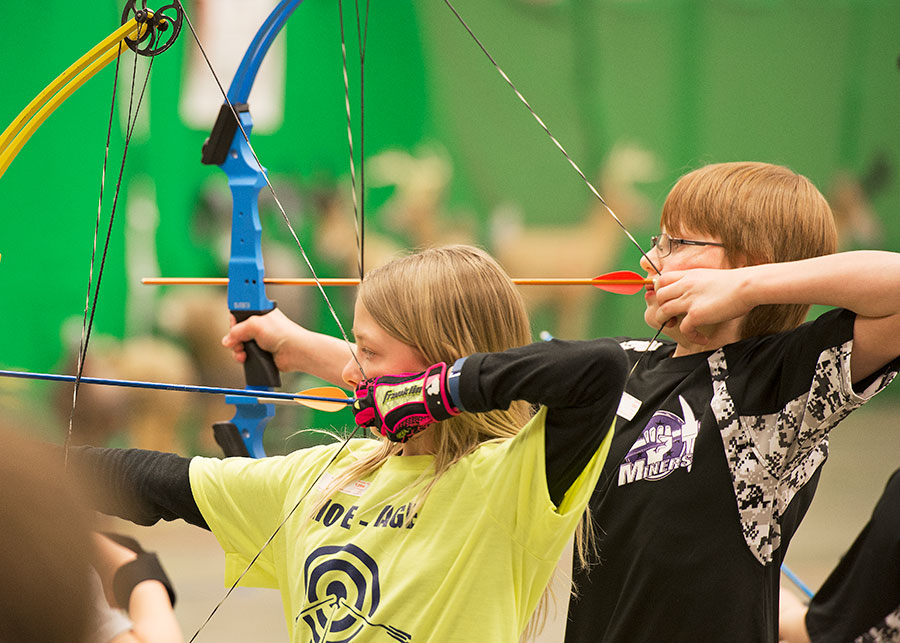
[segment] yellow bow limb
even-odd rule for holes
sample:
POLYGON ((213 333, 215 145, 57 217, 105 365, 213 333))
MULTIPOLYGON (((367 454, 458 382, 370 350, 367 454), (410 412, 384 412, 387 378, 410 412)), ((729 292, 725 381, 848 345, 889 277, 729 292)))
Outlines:
POLYGON ((56 108, 89 79, 118 56, 126 38, 141 39, 148 28, 145 23, 138 23, 136 19, 132 19, 113 32, 75 62, 44 89, 25 107, 0 136, 0 178, 18 153, 36 130, 56 108))

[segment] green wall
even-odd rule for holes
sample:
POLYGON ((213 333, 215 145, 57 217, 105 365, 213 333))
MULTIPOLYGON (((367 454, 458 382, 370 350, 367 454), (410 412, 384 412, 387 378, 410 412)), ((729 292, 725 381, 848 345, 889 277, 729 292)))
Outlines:
MULTIPOLYGON (((898 248, 900 192, 896 166, 900 161, 900 72, 898 68, 900 3, 884 0, 560 0, 455 0, 459 11, 585 172, 593 178, 612 145, 626 140, 656 153, 664 172, 642 189, 658 206, 678 175, 703 163, 730 160, 761 160, 788 164, 824 188, 840 169, 863 175, 880 154, 892 178, 871 200, 885 230, 878 247, 898 248)), ((372 0, 368 25, 365 116, 367 157, 394 146, 412 151, 424 143, 441 143, 455 163, 449 209, 471 213, 486 244, 489 212, 503 204, 515 203, 529 222, 577 221, 592 202, 588 190, 444 4, 438 0, 372 0)), ((0 327, 6 339, 0 365, 35 370, 58 368, 62 322, 82 314, 113 76, 110 67, 89 82, 50 117, 0 180, 0 282, 6 299, 0 327)), ((96 319, 97 332, 121 336, 129 333, 130 282, 125 270, 123 213, 132 189, 152 185, 160 217, 156 240, 158 268, 163 275, 221 274, 208 223, 197 224, 200 195, 216 184, 218 171, 199 164, 199 148, 208 133, 188 128, 178 117, 178 102, 191 36, 186 27, 177 45, 154 61, 145 114, 149 135, 140 131, 132 142, 96 319)), ((302 199, 292 217, 315 262, 315 221, 311 195, 322 186, 346 182, 348 162, 337 9, 334 1, 306 0, 296 11, 287 30, 286 121, 277 133, 255 137, 256 149, 273 178, 295 185, 302 199)), ((29 3, 8 3, 0 30, 0 122, 5 126, 48 82, 118 25, 121 3, 100 0, 86 16, 60 0, 46 0, 37 12, 29 3)), ((642 333, 638 298, 598 298, 595 333, 642 333)), ((116 117, 105 195, 112 196, 121 150, 121 124, 116 117)), ((353 3, 346 1, 351 83, 359 76, 353 3)), ((391 191, 374 187, 368 194, 372 230, 384 230, 376 212, 391 191)), ((625 247, 620 265, 635 268, 638 251, 625 247)), ((641 239, 656 231, 653 222, 635 231, 641 239)), ((284 240, 285 230, 267 226, 267 236, 284 240)), ((321 328, 333 328, 318 311, 321 328)))

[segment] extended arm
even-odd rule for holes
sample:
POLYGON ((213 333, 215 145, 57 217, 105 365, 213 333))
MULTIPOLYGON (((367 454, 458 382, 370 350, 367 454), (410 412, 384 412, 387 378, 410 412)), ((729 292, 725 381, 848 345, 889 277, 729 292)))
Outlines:
POLYGON ((854 383, 864 379, 900 355, 900 254, 880 251, 852 251, 793 262, 767 264, 724 270, 693 270, 665 273, 656 281, 656 294, 659 305, 659 324, 682 315, 681 330, 700 344, 704 339, 697 334, 697 328, 738 318, 758 305, 790 303, 831 306, 849 309, 857 314, 851 368, 854 383))
POLYGON ((191 492, 189 473, 190 459, 173 454, 135 449, 123 449, 84 447, 77 447, 69 450, 69 466, 86 484, 95 508, 104 513, 117 516, 141 525, 153 525, 161 519, 168 521, 180 518, 194 525, 208 529, 191 492))
POLYGON ((243 363, 247 358, 242 343, 254 339, 262 349, 271 353, 279 370, 283 372, 302 371, 339 386, 345 385, 341 377, 342 368, 350 357, 348 346, 343 340, 309 330, 291 321, 280 310, 276 309, 265 315, 251 317, 240 323, 234 323, 229 332, 221 341, 224 347, 231 349, 236 360, 243 363))

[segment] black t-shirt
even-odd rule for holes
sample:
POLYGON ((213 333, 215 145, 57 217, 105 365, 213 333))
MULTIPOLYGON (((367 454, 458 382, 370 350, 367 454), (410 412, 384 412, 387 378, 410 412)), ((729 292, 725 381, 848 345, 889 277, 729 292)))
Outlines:
POLYGON ((812 643, 832 643, 900 641, 900 469, 891 477, 868 522, 851 547, 810 602, 806 618, 807 629, 812 643))
POLYGON ((854 314, 836 309, 790 332, 744 340, 710 352, 673 358, 674 343, 621 339, 632 364, 641 361, 627 384, 610 453, 590 506, 599 533, 599 562, 587 573, 576 569, 578 596, 571 601, 566 643, 622 642, 777 641, 779 570, 788 543, 812 500, 819 466, 827 456, 827 434, 834 425, 892 379, 897 365, 887 366, 860 396, 853 392, 849 377, 854 314))

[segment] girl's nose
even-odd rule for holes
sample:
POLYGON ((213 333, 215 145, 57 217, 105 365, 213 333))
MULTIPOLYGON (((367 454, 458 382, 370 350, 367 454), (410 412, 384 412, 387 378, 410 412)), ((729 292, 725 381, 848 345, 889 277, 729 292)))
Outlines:
POLYGON ((355 358, 351 357, 343 369, 341 375, 344 382, 348 384, 354 391, 356 387, 363 378, 358 364, 355 358))

